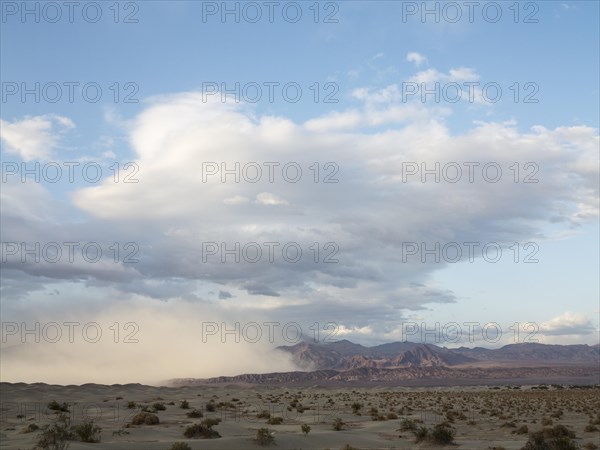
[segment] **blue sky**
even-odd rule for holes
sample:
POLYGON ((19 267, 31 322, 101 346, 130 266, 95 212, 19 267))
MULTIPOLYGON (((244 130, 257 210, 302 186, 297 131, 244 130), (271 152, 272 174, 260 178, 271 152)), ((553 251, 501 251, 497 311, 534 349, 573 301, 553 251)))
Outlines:
MULTIPOLYGON (((2 274, 3 320, 12 322, 118 320, 139 322, 141 341, 133 350, 120 346, 118 357, 140 364, 159 330, 166 350, 183 340, 195 340, 202 320, 299 322, 305 330, 313 323, 335 322, 339 336, 369 345, 402 338, 402 323, 495 322, 506 328, 515 322, 537 324, 540 343, 598 343, 598 243, 599 2, 498 2, 503 17, 491 24, 477 8, 471 24, 465 2, 456 2, 463 15, 458 22, 403 14, 423 2, 361 1, 320 2, 318 24, 314 21, 315 2, 297 2, 303 16, 296 24, 285 21, 280 11, 291 2, 277 2, 273 23, 263 2, 255 2, 264 16, 256 23, 219 18, 224 2, 119 2, 119 23, 114 23, 114 2, 99 2, 102 16, 97 23, 88 23, 77 8, 71 24, 62 1, 60 21, 48 23, 54 11, 35 1, 26 4, 41 11, 39 23, 31 13, 22 20, 20 2, 2 1, 1 49, 3 177, 8 163, 97 162, 103 169, 103 179, 92 185, 77 175, 75 182, 18 182, 18 175, 2 181, 2 251, 9 242, 94 241, 102 244, 134 242, 139 246, 139 263, 24 262, 8 257, 2 274), (201 260, 205 242, 299 242, 310 256, 310 242, 334 243, 339 247, 337 264, 277 261, 254 264, 201 260), (205 162, 298 162, 305 172, 301 182, 220 183, 214 176, 208 184, 199 180, 205 162), (407 183, 401 182, 405 162, 434 163, 496 162, 503 170, 501 183, 484 182, 479 174, 474 183, 420 182, 418 175, 407 183), (473 262, 402 261, 403 242, 501 243, 503 260, 490 264, 479 255, 473 262), (297 103, 286 102, 279 86, 271 103, 264 95, 257 103, 221 101, 219 95, 202 97, 208 83, 247 84, 298 83, 304 95, 297 103), (407 86, 464 86, 463 82, 501 86, 502 98, 491 104, 476 87, 473 102, 465 90, 457 103, 401 96, 407 86), (62 99, 54 103, 11 92, 23 86, 63 85, 62 99), (96 104, 85 101, 78 86, 70 103, 64 82, 97 83, 104 95, 96 104), (139 184, 111 183, 111 164, 137 163, 139 184), (311 183, 313 161, 327 174, 326 162, 337 164, 339 183, 311 183), (536 164, 538 183, 512 183, 514 161, 526 176, 525 163, 536 164), (537 264, 522 263, 529 242, 538 245, 537 264), (519 262, 513 262, 510 242, 520 243, 519 262), (192 319, 182 338, 173 324, 192 319), (122 102, 128 93, 137 103, 122 102), (119 102, 112 100, 118 82, 119 102), (335 103, 322 102, 328 92, 335 103), (127 14, 137 23, 122 23, 127 14), (528 93, 537 103, 523 102, 528 93), (220 11, 203 18, 214 7, 220 11), (316 85, 320 98, 313 100, 316 85)), ((3 369, 3 378, 20 379, 38 347, 17 354, 20 343, 6 340, 2 351, 14 369, 3 369)), ((229 358, 214 365, 219 375, 265 369, 242 358, 237 366, 229 358)), ((240 354, 268 354, 270 342, 238 347, 240 354)), ((192 365, 160 376, 204 376, 203 368, 192 365)), ((82 346, 66 346, 66 354, 79 357, 82 346)), ((107 365, 115 354, 109 345, 102 354, 107 365)), ((427 8, 449 8, 446 3, 427 2, 427 8)), ((67 376, 49 367, 53 381, 67 376)), ((216 344, 202 351, 220 353, 216 344)), ((475 345, 493 345, 480 339, 475 345)))

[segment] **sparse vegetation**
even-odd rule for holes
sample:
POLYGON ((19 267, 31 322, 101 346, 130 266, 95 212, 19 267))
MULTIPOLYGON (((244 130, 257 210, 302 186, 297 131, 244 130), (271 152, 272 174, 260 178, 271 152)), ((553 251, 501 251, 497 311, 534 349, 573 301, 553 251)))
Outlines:
POLYGON ((66 450, 70 443, 68 442, 74 438, 70 428, 70 418, 62 413, 53 424, 44 426, 37 442, 36 448, 44 450, 66 450))
POLYGON ((344 427, 346 425, 345 422, 343 422, 341 418, 335 418, 333 422, 333 430, 337 431, 341 431, 344 427))
POLYGON ((269 419, 271 415, 270 415, 269 411, 265 410, 263 410, 257 414, 257 418, 262 418, 269 419))
POLYGON ((415 442, 418 443, 426 441, 436 445, 448 445, 454 442, 455 431, 446 423, 441 423, 435 425, 432 429, 422 426, 413 431, 415 438, 415 442))
POLYGON ((96 443, 100 442, 100 435, 102 428, 94 424, 92 420, 72 427, 73 432, 82 442, 91 443, 96 443))
POLYGON ((154 410, 155 411, 162 411, 166 410, 166 407, 164 403, 157 402, 152 405, 152 407, 154 410))
POLYGON ((267 428, 259 428, 256 433, 255 442, 260 445, 263 446, 269 445, 274 442, 274 436, 272 432, 267 428))
POLYGON ((55 400, 54 400, 47 405, 47 409, 53 410, 59 412, 69 412, 69 408, 68 404, 63 402, 64 403, 60 404, 55 400))
POLYGON ((525 446, 520 449, 522 450, 577 450, 579 447, 577 443, 572 440, 575 436, 575 433, 568 429, 563 425, 558 424, 551 428, 543 428, 543 429, 529 434, 529 439, 525 446))
POLYGON ((203 412, 197 409, 193 409, 193 410, 185 414, 189 418, 202 418, 203 416, 203 412))
POLYGON ((176 442, 167 450, 192 450, 192 449, 187 443, 183 442, 176 442))
POLYGON ((417 424, 414 420, 406 418, 404 418, 400 423, 400 427, 398 431, 413 431, 417 429, 417 424))
POLYGON ((152 413, 146 412, 140 412, 133 417, 131 421, 132 425, 154 425, 159 423, 159 419, 157 415, 152 413))
MULTIPOLYGON (((73 441, 105 441, 107 432, 116 446, 127 448, 129 442, 138 442, 147 434, 139 427, 150 426, 161 435, 174 437, 161 440, 166 450, 179 440, 193 448, 204 445, 199 440, 226 434, 217 425, 216 418, 231 414, 226 409, 234 405, 237 413, 252 417, 258 425, 252 429, 237 423, 227 424, 227 434, 237 438, 245 435, 248 440, 246 447, 256 446, 259 440, 266 446, 268 441, 262 438, 253 443, 258 428, 267 427, 276 444, 284 445, 274 431, 281 427, 285 436, 303 440, 307 445, 296 443, 296 447, 322 448, 321 439, 328 429, 341 439, 330 441, 331 450, 338 449, 356 435, 368 435, 374 446, 386 447, 390 430, 398 430, 398 448, 450 448, 457 435, 466 438, 474 448, 500 450, 500 443, 511 443, 507 448, 522 448, 526 450, 597 450, 600 424, 600 398, 596 395, 600 390, 565 388, 531 389, 532 385, 525 385, 519 390, 504 385, 497 389, 480 388, 440 389, 377 389, 373 388, 345 389, 312 388, 302 392, 290 391, 276 387, 255 392, 248 390, 223 389, 160 391, 164 399, 156 396, 160 392, 126 391, 120 386, 111 392, 107 389, 94 398, 72 395, 66 396, 55 388, 51 397, 42 404, 43 418, 35 416, 32 409, 16 408, 8 411, 6 424, 2 429, 2 439, 25 442, 29 436, 32 445, 20 448, 30 448, 41 440, 37 449, 62 450, 80 445, 101 448, 103 444, 79 443, 73 441), (103 418, 112 408, 105 401, 112 401, 123 411, 129 411, 127 422, 120 424, 109 421, 86 423, 73 419, 81 416, 79 404, 96 401, 101 405, 103 418), (295 411, 304 409, 329 412, 329 418, 320 422, 317 435, 315 426, 295 411), (58 419, 61 414, 69 416, 72 422, 66 426, 58 419), (158 419, 165 404, 169 414, 158 419), (214 413, 208 412, 203 407, 214 404, 214 413), (118 393, 126 399, 114 401, 118 393), (176 398, 176 392, 186 393, 176 398), (71 409, 68 414, 60 409, 71 409), (384 421, 370 424, 371 420, 384 421)), ((27 397, 21 386, 12 386, 17 395, 11 394, 10 400, 27 397)))
POLYGON ((219 423, 220 423, 220 419, 210 419, 210 418, 202 421, 201 423, 188 426, 184 432, 184 436, 189 439, 196 438, 210 439, 217 438, 221 437, 217 431, 211 428, 219 423))

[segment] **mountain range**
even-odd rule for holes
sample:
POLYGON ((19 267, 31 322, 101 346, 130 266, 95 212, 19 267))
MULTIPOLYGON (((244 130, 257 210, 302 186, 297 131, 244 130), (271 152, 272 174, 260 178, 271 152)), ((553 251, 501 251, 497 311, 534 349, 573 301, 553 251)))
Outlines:
POLYGON ((304 370, 322 370, 327 369, 346 370, 364 367, 372 368, 419 367, 448 367, 472 364, 479 362, 495 362, 499 363, 516 362, 524 362, 537 365, 541 363, 564 363, 573 364, 598 362, 600 357, 600 345, 550 345, 535 343, 510 344, 497 349, 490 349, 479 347, 471 348, 463 347, 451 349, 430 344, 407 342, 397 342, 367 347, 344 340, 321 344, 302 342, 292 346, 279 346, 278 350, 291 354, 296 365, 304 370))
POLYGON ((261 384, 302 384, 377 383, 411 385, 432 385, 520 383, 565 383, 600 384, 600 345, 549 345, 537 343, 510 344, 496 349, 463 347, 452 349, 431 344, 407 342, 395 342, 368 347, 345 340, 328 343, 317 343, 303 342, 290 346, 278 346, 276 351, 289 355, 301 371, 223 376, 206 379, 187 378, 171 380, 174 385, 188 385, 222 383, 261 384))

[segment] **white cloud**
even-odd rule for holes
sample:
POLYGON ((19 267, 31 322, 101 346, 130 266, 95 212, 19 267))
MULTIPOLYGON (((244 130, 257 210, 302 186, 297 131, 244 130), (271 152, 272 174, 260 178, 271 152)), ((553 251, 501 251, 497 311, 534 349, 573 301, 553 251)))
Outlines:
MULTIPOLYGON (((139 115, 131 132, 140 184, 105 183, 74 192, 74 204, 94 217, 137 230, 141 239, 154 243, 153 265, 141 268, 150 278, 156 274, 213 280, 241 290, 249 278, 258 282, 248 292, 285 295, 285 299, 310 297, 312 289, 332 299, 346 297, 374 299, 377 308, 388 301, 417 308, 423 303, 452 300, 451 293, 412 289, 405 284, 411 280, 423 281, 443 264, 403 265, 399 249, 403 241, 428 241, 449 239, 461 242, 523 241, 539 237, 542 225, 560 220, 564 227, 596 219, 595 209, 598 188, 593 175, 598 173, 597 130, 585 127, 549 129, 538 127, 520 133, 514 123, 479 122, 461 135, 452 135, 436 110, 423 105, 367 102, 363 108, 333 113, 297 124, 284 117, 250 115, 243 107, 233 108, 218 102, 203 102, 199 93, 186 93, 160 99, 139 115), (339 245, 338 264, 318 265, 318 276, 311 265, 269 264, 238 265, 223 272, 223 265, 204 265, 196 271, 193 260, 201 255, 200 238, 217 242, 295 241, 305 244, 335 242, 339 245), (417 162, 433 167, 435 163, 461 162, 498 163, 505 173, 500 183, 486 183, 477 171, 475 184, 468 181, 466 168, 460 183, 421 183, 419 175, 403 183, 403 162, 417 162), (514 183, 509 167, 516 161, 536 161, 543 184, 514 183), (230 170, 239 167, 238 175, 230 174, 224 184, 220 172, 202 183, 201 169, 206 161, 222 163, 230 170), (179 236, 176 241, 157 242, 156 231, 171 228, 174 221, 182 228, 193 230, 196 237, 179 236), (301 181, 285 181, 282 172, 288 162, 302 168, 301 181), (244 177, 255 177, 256 165, 262 167, 262 177, 256 182, 245 181, 244 177), (188 249, 192 259, 182 259, 178 249, 188 249), (328 184, 322 182, 328 174, 339 182, 328 184), (158 270, 163 259, 170 262, 166 271, 158 270), (266 162, 274 163, 271 182, 266 162), (269 208, 252 207, 251 201, 269 208), (363 129, 375 126, 382 127, 375 131, 363 129), (153 225, 139 228, 138 223, 153 225)), ((288 166, 288 179, 298 170, 288 166)))
POLYGON ((239 195, 235 195, 237 196, 230 197, 223 200, 224 204, 229 205, 238 205, 242 204, 247 203, 250 201, 247 197, 239 195))
POLYGON ((406 60, 415 64, 416 68, 422 65, 423 63, 427 63, 428 59, 424 56, 416 52, 409 52, 407 55, 406 60))
POLYGON ((550 336, 573 335, 587 335, 596 331, 597 331, 590 318, 585 316, 584 314, 571 312, 564 312, 564 313, 547 321, 540 324, 539 329, 540 333, 550 336))
POLYGON ((61 135, 67 131, 75 127, 74 123, 68 118, 57 115, 49 114, 46 115, 30 117, 28 116, 23 119, 12 122, 8 122, 0 119, 0 138, 4 141, 8 153, 17 154, 25 161, 38 160, 46 160, 51 157, 53 149, 58 145, 61 135))
MULTIPOLYGON (((453 293, 435 286, 433 276, 446 264, 402 262, 402 242, 522 242, 541 239, 545 225, 552 224, 556 233, 597 219, 598 131, 588 127, 533 128, 520 132, 516 122, 478 122, 462 133, 451 133, 439 108, 420 104, 398 104, 393 87, 378 90, 366 89, 355 92, 363 104, 348 111, 338 111, 297 124, 285 116, 258 116, 242 105, 233 107, 216 101, 204 103, 200 93, 190 92, 155 99, 131 122, 129 133, 133 157, 139 168, 137 184, 114 183, 110 180, 74 191, 68 211, 56 210, 48 191, 28 189, 19 182, 2 187, 3 204, 11 205, 1 219, 4 241, 53 240, 62 241, 95 239, 107 245, 134 239, 140 246, 139 262, 127 272, 118 266, 111 271, 101 264, 71 267, 12 263, 3 274, 3 292, 16 298, 45 291, 58 282, 86 279, 86 285, 106 290, 113 299, 140 295, 166 301, 174 298, 197 299, 214 292, 212 299, 249 312, 261 312, 261 320, 293 318, 309 325, 316 320, 336 322, 346 336, 376 340, 392 338, 404 313, 458 300, 453 293), (438 163, 497 162, 506 174, 498 184, 484 183, 478 171, 475 184, 464 180, 454 184, 402 180, 404 162, 438 163), (234 263, 202 260, 202 242, 234 244, 278 242, 277 253, 287 241, 301 244, 305 259, 296 263, 282 260, 234 263), (516 162, 534 161, 539 165, 538 184, 514 183, 509 167, 516 162), (220 172, 203 182, 202 169, 205 162, 223 163, 234 172, 223 182, 220 172), (254 176, 258 164, 263 176, 256 183, 245 180, 254 176), (295 174, 294 163, 303 170, 298 182, 289 181, 295 174), (84 222, 64 220, 71 214, 86 218, 84 222), (330 255, 338 261, 325 265, 322 259, 330 255), (230 292, 231 298, 217 298, 219 291, 230 292), (334 177, 337 183, 323 183, 326 177, 334 177), (274 169, 272 182, 266 162, 274 169), (314 262, 317 246, 319 263, 314 262)), ((560 329, 549 324, 545 328, 550 333, 560 329)))
POLYGON ((424 83, 430 85, 437 82, 444 83, 448 83, 452 82, 461 83, 466 81, 470 81, 474 82, 479 80, 480 76, 474 69, 470 68, 460 67, 461 68, 451 69, 447 74, 434 69, 429 69, 420 72, 409 78, 409 81, 419 83, 424 83))
POLYGON ((264 205, 274 206, 279 205, 288 205, 289 203, 284 199, 272 193, 267 192, 263 192, 256 195, 256 203, 264 205))

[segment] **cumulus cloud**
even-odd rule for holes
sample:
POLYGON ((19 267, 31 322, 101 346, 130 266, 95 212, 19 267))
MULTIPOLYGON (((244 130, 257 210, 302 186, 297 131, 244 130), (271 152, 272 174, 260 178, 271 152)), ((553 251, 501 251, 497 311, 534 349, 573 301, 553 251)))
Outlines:
MULTIPOLYGON (((79 256, 73 263, 43 264, 10 259, 3 270, 3 298, 14 300, 51 298, 58 314, 67 310, 64 301, 69 284, 96 290, 117 301, 128 320, 149 320, 146 309, 164 322, 149 322, 145 329, 177 334, 174 323, 195 313, 191 304, 200 305, 196 313, 210 318, 209 309, 218 306, 217 320, 239 311, 240 319, 283 320, 335 322, 346 337, 391 338, 406 313, 457 300, 453 292, 436 286, 431 278, 448 263, 402 257, 404 243, 495 242, 505 245, 532 240, 543 241, 548 224, 563 231, 598 219, 598 130, 584 126, 520 129, 517 122, 478 122, 462 133, 452 133, 444 120, 451 110, 400 101, 397 85, 382 89, 362 88, 352 94, 361 105, 296 122, 282 115, 259 115, 247 105, 204 101, 200 92, 186 92, 154 98, 128 125, 129 141, 138 168, 137 183, 116 183, 108 179, 92 187, 75 187, 66 201, 58 201, 42 186, 12 181, 2 186, 2 203, 11 206, 2 217, 3 241, 97 241, 106 249, 115 242, 136 242, 138 263, 114 262, 110 253, 97 264, 86 264, 79 256), (501 168, 502 176, 495 183, 484 180, 483 167, 490 162, 501 168), (423 184, 423 171, 439 168, 438 183, 430 173, 423 184), (448 181, 458 166, 463 173, 458 181, 448 181), (514 161, 520 165, 519 182, 514 182, 514 161), (536 182, 522 182, 527 174, 536 182), (166 305, 182 305, 170 311, 166 305)), ((183 368, 176 374, 165 369, 159 376, 208 376, 211 372, 194 363, 185 367, 183 350, 172 362, 183 368)), ((473 79, 478 75, 470 69, 456 69, 444 74, 426 71, 421 76, 430 79, 473 79)), ((545 325, 546 335, 588 325, 565 317, 545 325)), ((244 371, 264 371, 268 365, 245 366, 244 371)), ((195 335, 184 332, 179 342, 191 342, 195 335)))
POLYGON ((140 114, 131 133, 140 171, 138 185, 120 185, 106 182, 97 187, 81 189, 73 194, 74 204, 97 219, 133 228, 140 223, 152 223, 138 234, 141 240, 153 243, 147 257, 154 263, 142 262, 135 268, 148 277, 177 277, 226 284, 231 292, 264 297, 283 296, 291 302, 302 299, 308 302, 364 302, 367 297, 375 309, 391 303, 394 307, 419 309, 424 304, 453 300, 452 293, 433 289, 415 290, 409 283, 423 283, 445 263, 402 261, 402 242, 511 242, 543 238, 543 224, 559 221, 570 227, 594 218, 597 187, 593 179, 598 131, 584 127, 548 129, 539 126, 521 133, 515 123, 480 122, 464 134, 453 137, 436 112, 421 105, 389 103, 378 104, 365 100, 365 107, 349 114, 358 117, 337 127, 335 113, 297 124, 284 117, 257 116, 241 107, 233 107, 217 102, 203 102, 199 93, 190 92, 160 99, 140 114), (262 259, 229 264, 223 264, 223 250, 219 247, 213 259, 203 260, 203 241, 230 244, 259 243, 262 259), (464 172, 460 182, 422 183, 420 174, 405 182, 408 161, 420 168, 459 164, 464 172), (515 183, 509 166, 517 159, 521 164, 535 161, 538 183, 515 183), (481 167, 490 161, 503 169, 503 177, 497 184, 483 181, 481 167), (231 171, 224 183, 219 172, 202 181, 202 166, 208 160, 231 171), (285 243, 298 243, 304 257, 294 263, 280 255, 285 243), (189 235, 166 236, 160 229, 170 229, 175 220, 181 228, 194 231, 189 235), (464 162, 477 161, 476 182, 470 182, 464 162), (362 130, 373 123, 385 127, 375 132, 362 130), (268 242, 278 242, 270 262, 268 242), (326 255, 337 262, 324 263, 326 255))
POLYGON ((406 57, 406 61, 413 63, 417 67, 421 66, 423 63, 427 63, 428 61, 426 57, 416 52, 409 52, 406 57))
POLYGON ((47 160, 52 154, 53 149, 59 144, 60 137, 69 130, 73 129, 75 125, 71 119, 59 115, 50 114, 46 115, 30 117, 28 116, 20 120, 16 120, 11 122, 0 119, 0 137, 6 146, 7 153, 19 155, 22 160, 29 161, 40 159, 47 160))
POLYGON ((540 333, 549 336, 580 335, 588 335, 592 333, 597 332, 597 328, 593 324, 589 317, 585 316, 584 314, 571 312, 567 311, 560 315, 540 324, 539 329, 540 333))

